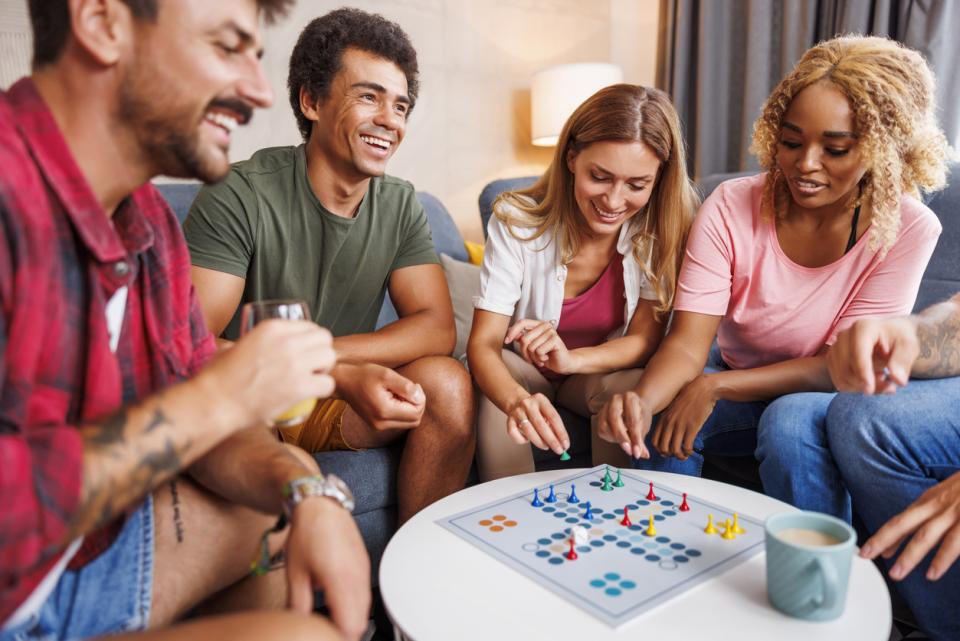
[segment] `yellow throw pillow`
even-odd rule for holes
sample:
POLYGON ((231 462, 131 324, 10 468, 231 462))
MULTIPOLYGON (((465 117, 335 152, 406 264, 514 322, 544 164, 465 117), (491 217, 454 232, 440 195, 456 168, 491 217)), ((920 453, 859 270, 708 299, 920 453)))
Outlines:
POLYGON ((465 241, 464 245, 467 253, 470 264, 478 265, 482 264, 484 249, 484 245, 482 244, 469 241, 465 241))

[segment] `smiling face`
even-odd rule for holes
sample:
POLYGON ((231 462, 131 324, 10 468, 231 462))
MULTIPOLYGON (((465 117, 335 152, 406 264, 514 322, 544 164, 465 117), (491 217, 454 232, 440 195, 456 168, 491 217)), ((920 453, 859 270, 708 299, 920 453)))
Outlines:
POLYGON ((825 80, 806 87, 794 97, 783 119, 776 161, 786 179, 794 204, 807 210, 835 206, 846 208, 857 197, 858 185, 866 171, 863 163, 855 129, 854 114, 846 97, 833 85, 825 80))
POLYGON ((237 2, 214 0, 195 2, 188 0, 166 0, 159 5, 156 21, 137 21, 133 54, 124 74, 119 101, 119 118, 123 124, 130 127, 143 153, 155 166, 154 173, 197 178, 209 182, 222 178, 229 169, 228 151, 232 130, 249 120, 255 108, 269 106, 274 96, 260 65, 259 9, 256 0, 237 2))
POLYGON ((342 55, 341 67, 331 83, 329 96, 312 104, 302 91, 301 104, 304 115, 313 122, 309 145, 313 151, 322 155, 329 166, 346 180, 361 180, 384 174, 388 162, 403 139, 410 105, 406 77, 401 69, 393 62, 368 52, 348 47, 342 55))
POLYGON ((582 219, 595 237, 617 234, 623 224, 638 213, 648 203, 661 164, 660 160, 650 148, 641 142, 603 141, 590 144, 579 152, 568 154, 567 167, 573 175, 575 200, 582 219))

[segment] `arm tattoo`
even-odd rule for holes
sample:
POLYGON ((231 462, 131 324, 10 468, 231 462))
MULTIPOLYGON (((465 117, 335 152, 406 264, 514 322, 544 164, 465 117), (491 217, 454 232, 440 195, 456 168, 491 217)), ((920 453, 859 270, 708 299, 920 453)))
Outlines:
MULTIPOLYGON (((175 476, 182 468, 182 455, 190 446, 190 441, 176 434, 172 424, 158 404, 145 421, 137 413, 122 409, 112 415, 81 430, 84 446, 82 486, 80 503, 71 525, 70 538, 82 535, 115 518, 161 484, 175 476)), ((178 540, 183 532, 178 529, 178 540)))
POLYGON ((180 509, 180 501, 176 479, 169 482, 170 488, 173 512, 173 521, 176 538, 178 544, 183 543, 184 539, 184 529, 182 517, 180 509))
POLYGON ((960 375, 960 311, 954 303, 950 301, 933 307, 922 314, 917 325, 917 334, 919 345, 919 357, 914 367, 913 376, 917 378, 939 378, 960 375))

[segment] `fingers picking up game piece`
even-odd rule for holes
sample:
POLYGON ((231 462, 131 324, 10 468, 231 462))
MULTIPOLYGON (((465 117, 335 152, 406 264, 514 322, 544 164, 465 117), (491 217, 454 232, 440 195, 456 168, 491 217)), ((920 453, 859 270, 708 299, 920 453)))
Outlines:
POLYGON ((567 461, 571 460, 571 456, 569 454, 565 449, 560 456, 560 460, 563 461, 567 461))

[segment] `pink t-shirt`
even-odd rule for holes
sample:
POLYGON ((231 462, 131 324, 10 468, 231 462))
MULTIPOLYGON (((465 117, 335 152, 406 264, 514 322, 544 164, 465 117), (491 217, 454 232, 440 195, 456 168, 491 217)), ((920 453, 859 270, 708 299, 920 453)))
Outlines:
MULTIPOLYGON (((598 280, 585 291, 575 297, 563 300, 561 313, 556 331, 568 349, 597 346, 605 342, 610 334, 625 323, 624 299, 625 295, 623 264, 623 256, 617 252, 598 280)), ((550 380, 560 380, 566 377, 545 368, 537 368, 550 380)))
POLYGON ((752 368, 791 359, 815 355, 826 345, 832 345, 837 333, 861 318, 909 314, 916 299, 920 281, 941 232, 941 225, 931 210, 909 195, 901 198, 901 228, 896 241, 883 260, 868 245, 869 229, 849 252, 829 265, 813 268, 795 264, 782 252, 771 217, 761 217, 760 203, 765 174, 730 180, 720 185, 703 204, 693 224, 680 274, 674 310, 722 316, 717 339, 725 363, 736 369, 752 368))

